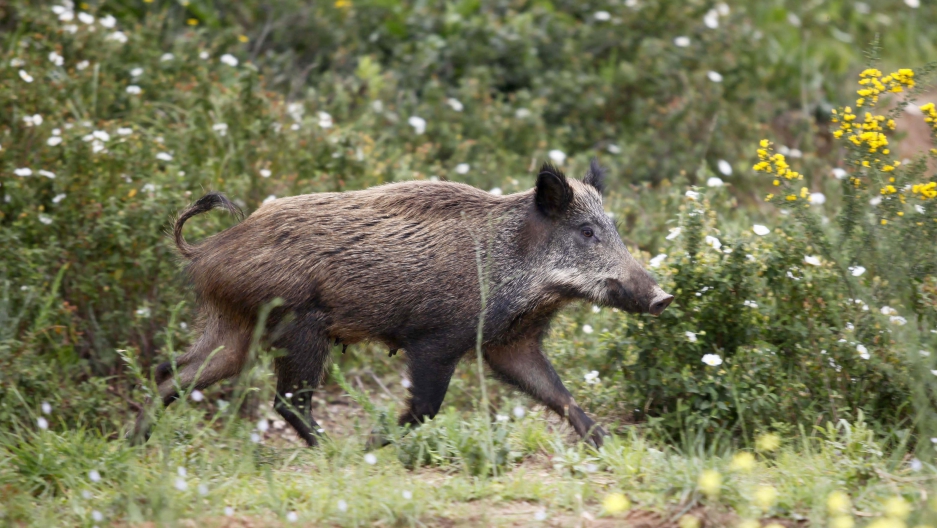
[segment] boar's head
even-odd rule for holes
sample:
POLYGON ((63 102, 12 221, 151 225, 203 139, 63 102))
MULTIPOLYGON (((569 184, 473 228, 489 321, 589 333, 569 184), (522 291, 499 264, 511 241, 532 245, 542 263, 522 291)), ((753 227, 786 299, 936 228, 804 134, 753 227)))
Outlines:
POLYGON ((603 170, 594 159, 583 181, 569 179, 551 164, 544 164, 538 176, 534 198, 542 235, 538 250, 540 263, 545 269, 547 283, 563 296, 586 300, 596 304, 618 308, 629 312, 659 315, 673 301, 673 296, 663 291, 652 275, 641 266, 629 252, 621 238, 615 224, 604 211, 602 196, 603 170))

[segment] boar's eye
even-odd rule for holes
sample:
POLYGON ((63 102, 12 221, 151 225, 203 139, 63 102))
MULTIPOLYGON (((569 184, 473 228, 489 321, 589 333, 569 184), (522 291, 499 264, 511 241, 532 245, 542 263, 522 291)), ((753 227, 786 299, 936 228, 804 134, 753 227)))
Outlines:
POLYGON ((594 235, 593 229, 588 227, 581 228, 581 232, 584 237, 589 238, 593 237, 594 235))

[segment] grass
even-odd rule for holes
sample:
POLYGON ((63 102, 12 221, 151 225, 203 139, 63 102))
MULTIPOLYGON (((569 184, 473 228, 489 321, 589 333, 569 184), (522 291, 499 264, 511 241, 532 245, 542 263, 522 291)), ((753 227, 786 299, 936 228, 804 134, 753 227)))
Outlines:
MULTIPOLYGON (((258 422, 244 420, 217 399, 231 388, 210 389, 197 403, 190 397, 162 413, 149 443, 138 448, 118 439, 119 431, 56 428, 55 408, 46 417, 52 426, 44 431, 19 422, 0 433, 0 484, 3 522, 19 526, 164 525, 271 526, 290 525, 558 525, 614 525, 627 520, 637 525, 692 526, 693 518, 708 525, 735 525, 750 518, 822 525, 829 519, 827 499, 833 491, 845 491, 853 500, 849 513, 860 520, 885 519, 886 502, 899 497, 913 508, 912 519, 927 520, 935 514, 926 506, 937 468, 902 456, 888 456, 867 424, 840 422, 809 433, 801 431, 786 435, 777 449, 754 450, 750 466, 733 459, 738 453, 729 441, 704 441, 690 436, 676 443, 655 437, 653 431, 632 426, 597 451, 579 442, 561 420, 497 387, 488 387, 497 406, 490 414, 470 409, 481 397, 472 383, 474 365, 463 364, 445 409, 435 420, 368 456, 363 447, 374 421, 371 414, 333 380, 317 398, 314 414, 329 436, 318 450, 305 448, 266 403, 257 406, 258 422), (507 454, 496 470, 484 464, 486 453, 477 440, 486 423, 492 427, 495 451, 507 454), (604 498, 623 492, 631 508, 613 513, 603 507, 604 498), (699 480, 706 469, 718 471, 722 483, 714 490, 699 480), (769 488, 776 490, 776 500, 766 500, 769 488)), ((365 394, 377 412, 391 412, 405 393, 397 376, 372 377, 370 370, 354 366, 343 376, 359 400, 365 394)), ((269 386, 249 389, 249 400, 268 401, 269 386)), ((261 362, 246 379, 269 379, 269 369, 261 362)))

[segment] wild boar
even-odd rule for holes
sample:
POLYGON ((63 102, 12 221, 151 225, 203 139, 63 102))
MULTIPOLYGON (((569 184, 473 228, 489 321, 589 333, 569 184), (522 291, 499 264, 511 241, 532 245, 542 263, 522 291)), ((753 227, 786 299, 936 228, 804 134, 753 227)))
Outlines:
MULTIPOLYGON (((267 320, 267 329, 277 327, 270 343, 285 353, 275 359, 277 386, 274 407, 310 446, 316 445, 318 426, 310 414, 311 393, 320 383, 333 343, 382 342, 392 350, 404 349, 410 380, 408 408, 399 418, 400 425, 418 424, 437 415, 457 363, 476 346, 479 322, 483 309, 480 276, 490 285, 485 303, 481 344, 485 361, 495 376, 516 387, 568 420, 578 434, 598 446, 606 433, 578 406, 540 347, 552 318, 566 304, 578 300, 637 313, 659 314, 674 300, 630 254, 603 208, 603 171, 594 160, 583 180, 571 179, 549 163, 542 166, 533 190, 500 197, 460 183, 418 181, 388 184, 360 191, 303 195, 278 199, 263 205, 245 220, 193 246, 181 236, 186 220, 217 207, 238 211, 221 193, 208 193, 179 215, 174 227, 175 242, 182 256, 191 261, 186 270, 199 300, 201 335, 173 366, 165 362, 155 371, 160 395, 166 406, 177 398, 176 386, 200 389, 237 374, 244 368, 260 308, 279 297, 283 303, 267 320)), ((136 434, 146 435, 147 421, 141 414, 136 434)))

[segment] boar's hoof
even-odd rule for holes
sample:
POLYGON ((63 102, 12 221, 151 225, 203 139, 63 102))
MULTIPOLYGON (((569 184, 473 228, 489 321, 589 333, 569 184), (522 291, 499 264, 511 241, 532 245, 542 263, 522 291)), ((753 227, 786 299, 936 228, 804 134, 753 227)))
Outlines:
POLYGON ((604 438, 608 435, 603 428, 598 425, 594 425, 585 441, 589 445, 597 449, 601 448, 604 443, 604 438))
POLYGON ((342 344, 342 354, 345 354, 346 350, 348 345, 346 344, 342 344))
POLYGON ((399 349, 397 348, 389 350, 389 352, 388 357, 392 357, 396 355, 399 349))

